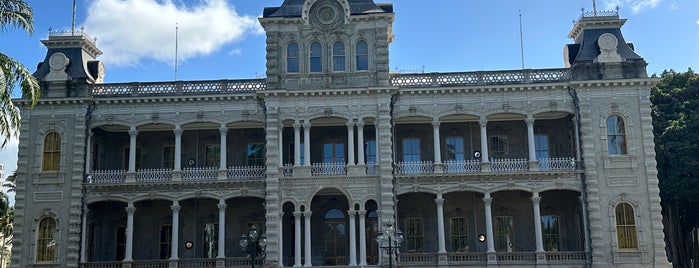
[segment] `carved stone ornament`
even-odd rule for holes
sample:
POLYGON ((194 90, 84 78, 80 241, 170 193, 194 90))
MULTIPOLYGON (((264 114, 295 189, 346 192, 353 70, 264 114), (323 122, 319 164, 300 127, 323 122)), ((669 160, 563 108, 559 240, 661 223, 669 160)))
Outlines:
POLYGON ((343 25, 344 21, 344 11, 342 7, 338 1, 334 0, 322 0, 317 2, 311 7, 310 14, 310 20, 313 25, 320 28, 327 29, 334 29, 339 27, 343 25))
POLYGON ((49 63, 50 71, 48 75, 45 78, 46 81, 65 81, 69 79, 68 75, 65 71, 70 62, 69 58, 65 54, 58 52, 51 55, 49 59, 49 63))
POLYGON ((597 42, 600 49, 600 53, 598 57, 593 61, 600 63, 609 63, 622 62, 623 58, 617 53, 618 40, 614 34, 608 33, 604 33, 599 37, 597 42))

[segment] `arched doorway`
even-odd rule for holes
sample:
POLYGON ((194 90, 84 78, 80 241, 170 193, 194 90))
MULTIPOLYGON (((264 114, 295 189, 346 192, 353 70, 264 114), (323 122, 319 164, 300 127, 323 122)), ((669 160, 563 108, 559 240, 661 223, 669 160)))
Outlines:
POLYGON ((311 232, 311 242, 312 266, 346 266, 349 262, 349 217, 347 213, 349 209, 349 202, 345 195, 341 190, 334 188, 327 188, 320 191, 313 197, 310 208, 313 212, 311 222, 312 230, 319 230, 316 232, 311 232))
POLYGON ((324 222, 324 265, 347 265, 347 221, 343 212, 338 209, 330 209, 325 213, 324 222))

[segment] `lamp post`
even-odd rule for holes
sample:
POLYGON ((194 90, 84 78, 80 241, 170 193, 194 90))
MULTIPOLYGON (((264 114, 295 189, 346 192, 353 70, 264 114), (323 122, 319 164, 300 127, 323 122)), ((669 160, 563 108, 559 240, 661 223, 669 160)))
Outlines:
POLYGON ((397 257, 398 252, 397 251, 400 247, 403 240, 403 236, 401 231, 395 229, 393 223, 387 223, 386 226, 385 232, 381 232, 377 233, 376 240, 379 248, 385 249, 389 257, 389 268, 393 268, 392 263, 394 253, 397 257))
POLYGON ((258 245, 259 247, 260 255, 264 256, 266 248, 266 238, 263 236, 259 236, 258 230, 254 224, 249 228, 247 234, 243 233, 240 238, 239 245, 242 251, 249 253, 251 260, 251 267, 254 268, 255 266, 255 258, 258 252, 258 245))

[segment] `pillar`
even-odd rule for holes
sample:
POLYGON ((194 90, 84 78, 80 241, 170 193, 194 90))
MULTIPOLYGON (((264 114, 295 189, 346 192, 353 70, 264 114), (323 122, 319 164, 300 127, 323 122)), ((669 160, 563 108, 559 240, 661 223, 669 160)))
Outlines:
POLYGON ((440 128, 439 130, 440 124, 441 124, 437 118, 435 118, 432 123, 433 127, 433 135, 434 157, 434 163, 437 164, 441 164, 441 151, 440 132, 440 128))
POLYGON ((225 258, 225 233, 226 217, 225 219, 227 205, 224 199, 221 199, 217 205, 219 213, 218 224, 218 247, 217 258, 225 258))
POLYGON ((92 145, 92 140, 93 132, 90 130, 87 135, 86 148, 85 170, 88 175, 92 172, 92 145))
POLYGON ((589 254, 590 250, 590 242, 589 233, 588 220, 587 211, 585 203, 586 201, 583 195, 580 195, 579 198, 581 205, 583 227, 584 241, 584 248, 585 252, 589 254))
POLYGON ((443 197, 441 193, 440 192, 435 200, 435 201, 437 209, 438 239, 439 252, 437 253, 446 253, 445 240, 445 233, 444 220, 443 205, 444 201, 443 197))
POLYGON ((531 198, 533 206, 534 218, 535 237, 536 241, 536 252, 544 252, 542 231, 540 211, 540 202, 541 198, 538 192, 534 192, 531 198))
POLYGON ((353 123, 351 118, 347 123, 347 127, 348 149, 347 165, 355 165, 355 155, 354 134, 354 121, 353 123))
POLYGON ((303 163, 300 162, 301 156, 301 150, 300 146, 301 142, 300 133, 301 124, 297 121, 295 121, 293 125, 294 131, 294 166, 299 166, 303 163))
POLYGON ((311 165, 310 148, 310 133, 311 125, 310 121, 306 121, 303 126, 304 130, 304 161, 303 165, 305 166, 309 166, 311 165))
POLYGON ((357 127, 357 153, 358 159, 357 164, 360 165, 364 165, 365 163, 364 139, 363 129, 364 125, 363 121, 361 119, 356 123, 357 127))
POLYGON ((527 128, 528 147, 529 157, 529 170, 532 171, 538 171, 539 169, 538 161, 536 157, 536 151, 534 131, 534 119, 530 117, 528 117, 525 121, 527 128))
POLYGON ((311 228, 311 211, 307 211, 302 214, 304 214, 305 236, 304 242, 305 244, 305 252, 304 250, 305 256, 305 260, 304 267, 310 267, 312 266, 311 261, 311 228))
POLYGON ((367 255, 366 234, 366 211, 364 210, 360 210, 359 212, 359 216, 360 244, 360 263, 359 265, 363 267, 367 266, 367 255))
POLYGON ((220 145, 219 170, 222 171, 226 171, 227 169, 227 134, 228 130, 225 124, 221 124, 220 129, 219 127, 220 135, 220 145))
POLYGON ((487 252, 491 253, 495 253, 494 242, 493 222, 491 208, 492 198, 490 193, 486 193, 483 199, 485 210, 486 230, 486 234, 487 252))
POLYGON ((357 261, 356 263, 357 258, 356 253, 356 231, 355 216, 357 212, 357 211, 353 210, 349 210, 348 212, 349 218, 349 239, 350 237, 349 246, 349 266, 357 266, 357 261))
POLYGON ((487 125, 487 120, 484 118, 482 118, 479 123, 480 123, 481 148, 481 154, 482 162, 489 162, 488 147, 487 125))
POLYGON ((176 171, 181 171, 181 149, 182 151, 181 141, 183 130, 178 123, 173 131, 175 136, 175 141, 174 156, 173 163, 174 161, 174 166, 173 170, 176 171))
POLYGON ((129 149, 129 157, 128 172, 133 173, 135 173, 136 169, 136 143, 137 139, 138 131, 135 126, 131 126, 130 130, 129 131, 130 138, 129 149))
POLYGON ((85 263, 87 260, 86 248, 87 234, 87 217, 89 210, 86 205, 83 207, 82 224, 81 245, 80 255, 80 259, 81 263, 85 263))
POLYGON ((124 261, 133 261, 132 255, 133 245, 133 232, 134 226, 133 221, 134 215, 136 208, 132 202, 129 202, 126 208, 127 214, 126 240, 125 251, 125 256, 124 261))
POLYGON ((279 166, 280 168, 284 166, 283 151, 283 136, 284 124, 282 123, 280 123, 278 131, 278 150, 279 166))
POLYGON ((300 221, 302 213, 300 212, 293 212, 295 228, 294 235, 294 244, 295 242, 294 249, 295 247, 294 256, 294 267, 301 267, 301 258, 302 260, 301 253, 301 225, 300 221))
POLYGON ((170 260, 178 260, 178 251, 179 239, 178 235, 179 225, 179 212, 181 208, 178 201, 173 201, 173 203, 171 206, 172 214, 171 247, 171 253, 170 260))

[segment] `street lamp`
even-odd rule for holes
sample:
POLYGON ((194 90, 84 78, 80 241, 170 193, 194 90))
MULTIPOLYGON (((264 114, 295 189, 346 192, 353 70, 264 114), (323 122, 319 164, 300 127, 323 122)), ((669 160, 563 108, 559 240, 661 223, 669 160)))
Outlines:
POLYGON ((263 236, 259 236, 258 230, 254 224, 249 228, 247 234, 243 233, 240 238, 239 245, 242 251, 246 252, 250 255, 251 259, 251 267, 254 268, 255 266, 255 258, 258 252, 258 245, 259 247, 260 255, 264 256, 266 248, 266 238, 263 236))
POLYGON ((395 229, 392 223, 387 223, 385 232, 381 232, 377 233, 376 238, 377 243, 379 248, 385 249, 389 257, 389 268, 393 268, 392 267, 393 254, 398 255, 398 251, 397 251, 400 247, 400 245, 403 240, 403 236, 401 231, 395 229))

